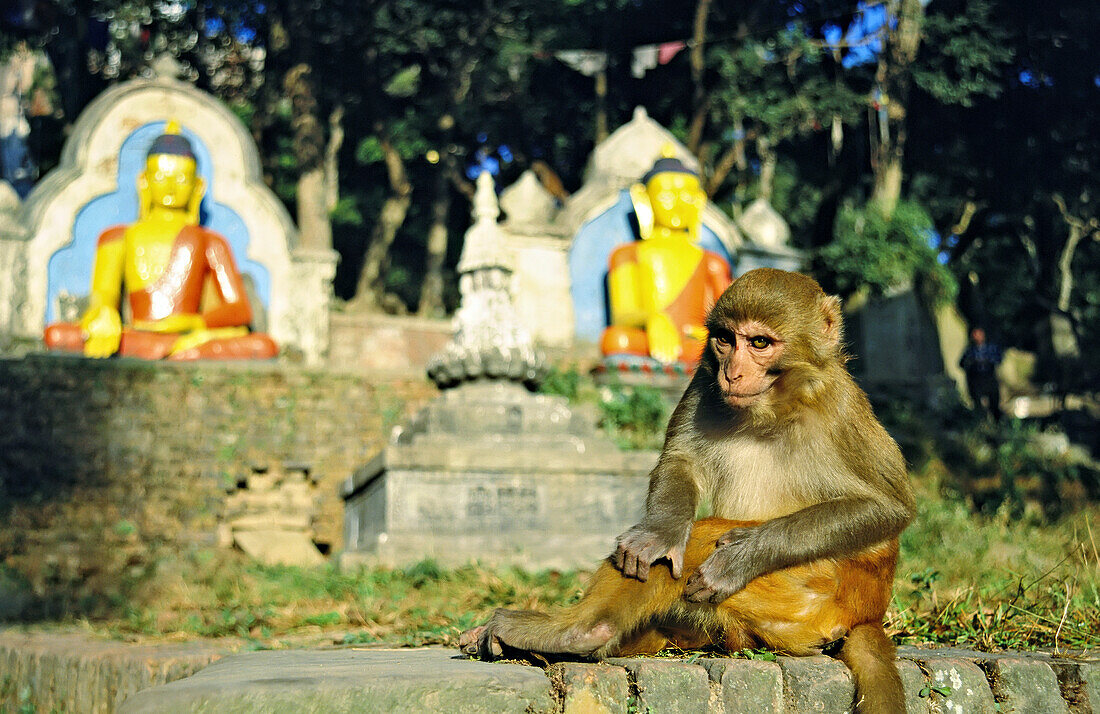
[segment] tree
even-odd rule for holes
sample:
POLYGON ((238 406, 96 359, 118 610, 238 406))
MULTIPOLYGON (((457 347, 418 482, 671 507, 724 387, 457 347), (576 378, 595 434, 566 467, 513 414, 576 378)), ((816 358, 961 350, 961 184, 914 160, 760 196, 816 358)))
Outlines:
POLYGON ((1099 257, 1095 197, 1100 188, 1093 166, 1099 151, 1094 37, 1080 29, 1096 25, 1100 11, 1093 3, 1074 0, 1042 14, 1018 0, 1006 0, 985 5, 987 22, 997 26, 993 42, 1013 59, 1011 71, 999 85, 1000 91, 974 93, 972 103, 945 103, 933 88, 921 101, 921 118, 914 135, 920 149, 914 153, 915 188, 933 208, 945 239, 944 250, 969 296, 961 305, 972 321, 985 322, 1003 343, 1037 351, 1045 358, 1039 368, 1046 378, 1070 389, 1088 379, 1094 390, 1097 376, 1080 356, 1099 344, 1100 324, 1095 307, 1100 301, 1095 271, 1099 257), (952 126, 950 133, 936 127, 952 126))

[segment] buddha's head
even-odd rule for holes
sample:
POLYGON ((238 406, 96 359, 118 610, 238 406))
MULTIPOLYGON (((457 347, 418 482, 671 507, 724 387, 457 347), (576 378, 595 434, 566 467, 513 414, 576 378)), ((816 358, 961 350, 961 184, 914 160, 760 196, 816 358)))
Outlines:
POLYGON ((701 187, 698 175, 676 158, 665 157, 657 160, 652 168, 642 179, 652 207, 654 224, 678 230, 691 230, 697 225, 706 202, 706 195, 701 187))
POLYGON ((138 179, 139 192, 143 195, 143 204, 149 208, 156 207, 185 210, 194 214, 196 218, 203 191, 203 181, 197 174, 196 157, 189 141, 179 133, 179 125, 174 122, 169 122, 164 132, 154 140, 147 154, 145 169, 138 179))

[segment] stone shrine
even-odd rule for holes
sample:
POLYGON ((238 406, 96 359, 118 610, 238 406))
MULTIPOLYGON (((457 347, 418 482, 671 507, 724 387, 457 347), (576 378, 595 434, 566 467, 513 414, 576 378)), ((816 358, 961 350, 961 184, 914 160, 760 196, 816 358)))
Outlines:
POLYGON ((658 456, 652 452, 623 452, 596 432, 592 421, 559 397, 535 394, 527 389, 542 377, 542 357, 517 315, 511 296, 512 263, 497 221, 499 211, 490 175, 479 176, 474 211, 475 221, 467 236, 459 266, 461 306, 455 317, 455 339, 429 363, 428 373, 444 392, 403 428, 396 429, 387 448, 345 482, 340 492, 345 501, 344 564, 369 563, 402 564, 429 557, 450 565, 473 561, 538 568, 571 568, 589 564, 611 553, 615 537, 642 517, 649 473, 658 456))
POLYGON ((200 208, 203 225, 226 237, 245 279, 254 314, 253 327, 269 333, 285 352, 299 353, 307 364, 319 364, 328 346, 329 304, 337 254, 330 250, 305 250, 298 245, 298 233, 283 205, 262 181, 259 157, 249 132, 226 106, 213 97, 185 83, 166 78, 129 80, 104 92, 83 111, 65 145, 59 166, 39 182, 11 220, 0 220, 0 332, 21 340, 39 340, 46 323, 75 320, 82 312, 89 286, 97 237, 109 226, 130 223, 139 215, 134 183, 152 138, 162 133, 169 120, 181 120, 196 155, 198 170, 208 189, 200 208))

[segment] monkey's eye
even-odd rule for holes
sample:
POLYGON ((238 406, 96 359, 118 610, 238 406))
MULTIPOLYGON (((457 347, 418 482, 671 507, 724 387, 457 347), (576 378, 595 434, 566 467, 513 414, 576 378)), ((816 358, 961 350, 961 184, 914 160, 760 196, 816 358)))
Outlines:
POLYGON ((723 348, 727 348, 731 343, 729 335, 722 333, 713 333, 712 336, 715 341, 716 345, 723 348))
POLYGON ((771 345, 773 341, 769 338, 764 336, 755 336, 748 339, 749 344, 755 349, 761 350, 771 345))

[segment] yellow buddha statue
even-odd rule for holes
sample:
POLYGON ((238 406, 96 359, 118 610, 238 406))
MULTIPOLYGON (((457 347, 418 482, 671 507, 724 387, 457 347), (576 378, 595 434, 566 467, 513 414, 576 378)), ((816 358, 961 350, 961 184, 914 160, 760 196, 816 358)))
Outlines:
POLYGON ((145 168, 138 178, 139 218, 133 225, 109 228, 98 239, 88 308, 78 323, 58 323, 46 327, 44 338, 49 349, 77 352, 96 358, 118 355, 148 359, 258 359, 274 357, 279 349, 268 335, 248 332, 252 314, 242 276, 235 264, 229 244, 221 235, 199 225, 199 209, 205 189, 191 145, 172 121, 148 150, 145 168), (120 310, 124 290, 132 322, 124 327, 120 310))
POLYGON ((608 288, 610 308, 610 324, 601 337, 601 349, 605 355, 630 355, 649 356, 663 364, 682 363, 693 366, 701 355, 706 333, 704 325, 707 311, 731 282, 729 266, 722 257, 697 245, 701 215, 707 201, 698 176, 677 159, 666 156, 657 160, 653 167, 631 191, 642 240, 618 246, 611 254, 609 261, 608 288))

